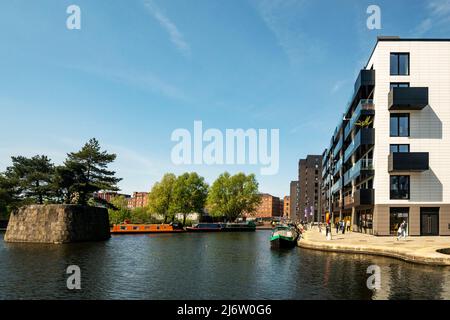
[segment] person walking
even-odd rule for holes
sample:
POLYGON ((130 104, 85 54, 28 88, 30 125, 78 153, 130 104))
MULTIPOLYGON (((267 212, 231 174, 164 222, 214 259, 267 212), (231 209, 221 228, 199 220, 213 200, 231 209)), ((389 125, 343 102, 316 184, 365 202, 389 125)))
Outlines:
POLYGON ((406 239, 407 229, 407 225, 406 220, 403 220, 402 227, 402 235, 403 239, 407 240, 406 239))
POLYGON ((341 220, 341 222, 342 234, 345 234, 345 220, 341 220))
POLYGON ((339 232, 340 222, 338 221, 339 222, 335 222, 336 232, 337 235, 339 232))
POLYGON ((350 232, 351 223, 349 218, 346 223, 347 231, 348 232, 350 232))
POLYGON ((403 221, 399 226, 398 230, 397 231, 397 241, 401 239, 399 238, 406 238, 405 227, 405 222, 403 219, 403 221))

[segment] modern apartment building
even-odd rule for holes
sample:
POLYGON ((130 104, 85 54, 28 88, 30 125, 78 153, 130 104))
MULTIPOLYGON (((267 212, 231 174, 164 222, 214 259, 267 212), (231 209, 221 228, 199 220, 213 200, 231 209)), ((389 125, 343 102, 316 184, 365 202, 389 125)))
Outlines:
POLYGON ((301 220, 318 221, 322 218, 319 215, 319 209, 321 194, 322 168, 322 155, 308 155, 306 158, 299 161, 299 170, 298 174, 299 178, 299 191, 298 214, 301 220))
POLYGON ((291 220, 295 221, 301 218, 298 215, 299 191, 300 193, 299 186, 299 182, 297 181, 291 181, 290 184, 290 214, 291 220))
POLYGON ((450 235, 450 39, 403 39, 396 37, 380 37, 364 69, 359 72, 351 99, 332 136, 329 146, 324 152, 322 177, 323 199, 322 208, 331 210, 334 217, 351 218, 353 230, 383 236, 396 234, 399 225, 404 219, 407 223, 409 235, 450 235))

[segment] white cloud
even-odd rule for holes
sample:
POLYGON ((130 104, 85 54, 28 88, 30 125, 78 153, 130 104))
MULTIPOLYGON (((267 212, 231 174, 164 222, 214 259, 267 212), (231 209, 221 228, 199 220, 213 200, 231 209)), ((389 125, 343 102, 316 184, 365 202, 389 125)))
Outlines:
POLYGON ((183 55, 188 56, 191 54, 191 49, 189 43, 186 42, 183 35, 179 30, 175 24, 165 15, 161 11, 152 0, 145 0, 144 5, 147 9, 150 14, 158 21, 161 26, 169 35, 171 41, 175 46, 183 55))
POLYGON ((338 92, 347 82, 347 80, 340 80, 336 82, 335 83, 332 88, 331 91, 332 94, 334 94, 338 92))
POLYGON ((323 48, 324 46, 320 41, 307 36, 305 30, 301 29, 300 24, 302 17, 305 13, 305 0, 255 0, 254 4, 257 11, 263 21, 269 30, 273 33, 277 40, 279 45, 285 53, 288 58, 290 63, 294 65, 303 62, 312 57, 319 58, 323 56, 324 52, 323 48))
POLYGON ((91 66, 77 66, 74 65, 70 66, 64 66, 64 67, 92 74, 99 77, 106 78, 110 80, 132 86, 145 91, 150 91, 158 93, 172 99, 188 102, 189 98, 178 88, 166 82, 154 74, 150 73, 137 72, 131 69, 114 69, 105 67, 91 66))
POLYGON ((450 0, 433 0, 428 3, 426 7, 427 13, 427 17, 420 22, 420 23, 413 31, 414 36, 422 36, 431 30, 435 27, 441 27, 446 24, 450 21, 450 0))

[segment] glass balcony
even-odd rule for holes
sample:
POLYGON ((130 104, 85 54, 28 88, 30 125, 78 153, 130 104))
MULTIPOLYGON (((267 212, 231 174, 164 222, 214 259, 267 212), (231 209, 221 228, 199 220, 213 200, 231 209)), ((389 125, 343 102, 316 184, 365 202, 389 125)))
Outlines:
POLYGON ((340 179, 332 186, 331 191, 333 194, 338 191, 342 188, 342 180, 340 179))
POLYGON ((373 160, 371 159, 360 159, 355 165, 344 173, 344 186, 347 186, 353 180, 359 177, 363 172, 364 171, 368 171, 373 170, 373 160))
POLYGON ((333 156, 335 159, 342 148, 343 144, 343 139, 342 136, 339 140, 339 141, 336 146, 333 152, 333 156))
POLYGON ((333 175, 336 175, 339 171, 341 168, 343 163, 343 159, 341 158, 336 164, 334 171, 333 170, 333 175))
POLYGON ((352 117, 348 123, 346 129, 344 133, 344 139, 347 139, 348 136, 354 127, 356 123, 356 122, 360 120, 362 116, 366 115, 367 116, 374 115, 375 107, 372 99, 362 99, 353 113, 352 117))
POLYGON ((347 148, 345 151, 344 156, 344 163, 348 161, 348 160, 358 148, 362 145, 369 145, 374 144, 374 137, 375 139, 374 132, 375 134, 374 128, 362 128, 356 135, 351 143, 347 148))

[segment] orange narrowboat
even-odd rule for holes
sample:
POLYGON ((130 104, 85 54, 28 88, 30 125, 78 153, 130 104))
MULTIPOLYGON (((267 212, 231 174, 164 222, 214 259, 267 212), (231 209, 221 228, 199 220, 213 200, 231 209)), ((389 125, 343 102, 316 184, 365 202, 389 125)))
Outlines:
POLYGON ((122 224, 113 225, 111 229, 111 234, 129 234, 150 233, 175 233, 186 232, 180 224, 131 224, 126 223, 122 224))

